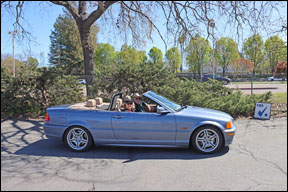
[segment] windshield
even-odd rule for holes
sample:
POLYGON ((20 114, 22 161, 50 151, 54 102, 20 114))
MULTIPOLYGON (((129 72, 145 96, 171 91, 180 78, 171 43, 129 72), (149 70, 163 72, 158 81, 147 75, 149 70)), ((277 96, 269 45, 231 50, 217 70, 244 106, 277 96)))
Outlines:
POLYGON ((181 106, 167 98, 163 96, 159 95, 158 95, 155 93, 151 91, 152 92, 147 93, 156 99, 160 101, 164 104, 169 107, 175 111, 179 111, 181 108, 181 106))

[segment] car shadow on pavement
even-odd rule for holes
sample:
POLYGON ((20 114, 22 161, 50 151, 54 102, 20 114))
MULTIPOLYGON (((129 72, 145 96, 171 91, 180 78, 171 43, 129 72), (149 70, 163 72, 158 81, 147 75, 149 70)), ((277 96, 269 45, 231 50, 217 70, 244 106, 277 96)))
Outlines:
POLYGON ((91 149, 87 151, 83 152, 75 152, 70 150, 61 142, 56 140, 48 139, 43 139, 45 140, 40 140, 18 150, 15 154, 20 155, 46 156, 56 157, 79 158, 84 158, 107 159, 120 159, 127 160, 123 163, 127 163, 138 160, 158 160, 169 159, 173 160, 177 159, 182 160, 195 160, 200 159, 211 158, 225 155, 229 151, 229 147, 225 147, 220 151, 214 154, 205 155, 197 153, 191 149, 175 148, 155 148, 133 147, 125 147, 95 146, 91 149))
POLYGON ((134 147, 121 147, 95 146, 89 150, 84 152, 73 152, 60 141, 51 139, 45 139, 43 127, 43 121, 42 121, 11 119, 6 119, 1 122, 1 152, 11 154, 32 156, 53 157, 80 158, 103 159, 123 159, 125 164, 136 160, 144 160, 155 159, 164 160, 162 159, 173 160, 177 159, 188 160, 193 160, 217 157, 225 155, 229 151, 229 147, 225 147, 220 151, 214 154, 206 155, 197 153, 191 149, 175 148, 156 148, 134 147))

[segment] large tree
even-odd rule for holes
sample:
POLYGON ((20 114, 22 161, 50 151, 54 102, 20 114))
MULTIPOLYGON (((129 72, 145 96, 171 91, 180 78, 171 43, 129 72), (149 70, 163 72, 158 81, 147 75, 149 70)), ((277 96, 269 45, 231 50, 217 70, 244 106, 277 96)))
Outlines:
POLYGON ((235 41, 231 38, 221 37, 216 43, 215 57, 216 59, 217 64, 222 67, 223 77, 228 67, 231 63, 239 58, 240 58, 238 51, 237 45, 235 41))
POLYGON ((128 44, 124 44, 121 48, 120 52, 118 52, 117 56, 117 60, 118 64, 123 65, 138 65, 141 63, 146 61, 147 59, 147 57, 145 51, 137 51, 136 48, 135 48, 131 46, 126 45, 128 44))
POLYGON ((208 63, 210 60, 209 54, 211 51, 212 50, 209 45, 208 41, 198 35, 195 36, 195 37, 190 40, 189 44, 186 48, 187 55, 186 60, 187 63, 189 67, 189 71, 191 72, 198 73, 199 77, 201 73, 202 68, 203 70, 203 65, 208 63))
MULTIPOLYGON (((54 28, 51 33, 50 38, 51 43, 50 48, 49 59, 49 63, 58 67, 61 68, 66 75, 70 74, 73 75, 84 75, 84 64, 83 53, 78 28, 75 21, 69 12, 65 11, 65 13, 59 16, 54 24, 54 28)), ((98 29, 94 24, 91 31, 92 35, 92 41, 91 43, 95 48, 96 44, 96 34, 98 29)))
POLYGON ((150 58, 150 60, 154 63, 162 63, 162 59, 163 55, 161 50, 156 47, 152 47, 149 52, 148 54, 150 58))
POLYGON ((94 6, 98 7, 89 14, 88 13, 88 8, 87 1, 79 1, 77 4, 74 0, 74 2, 62 1, 51 1, 52 3, 63 6, 68 10, 75 20, 79 30, 81 43, 83 51, 84 63, 84 67, 87 85, 86 83, 87 93, 88 96, 92 95, 91 91, 90 90, 89 85, 92 85, 93 81, 93 75, 95 62, 94 64, 94 49, 92 41, 91 31, 91 27, 96 20, 100 18, 103 13, 108 9, 108 7, 112 5, 116 1, 110 1, 100 2, 99 1, 97 5, 94 6))
POLYGON ((97 69, 94 70, 98 71, 100 70, 104 67, 109 67, 114 64, 116 63, 116 57, 117 55, 114 47, 109 44, 99 43, 101 44, 98 44, 95 50, 95 65, 97 69))
POLYGON ((264 46, 263 41, 260 35, 259 34, 255 34, 251 36, 244 42, 243 49, 243 51, 246 59, 252 62, 253 64, 253 71, 252 69, 253 76, 263 61, 264 57, 264 46))
POLYGON ((167 59, 168 65, 170 67, 171 71, 175 73, 176 72, 180 72, 180 66, 182 62, 181 55, 177 47, 173 47, 171 48, 167 51, 165 55, 167 59))
MULTIPOLYGON (((1 53, 1 71, 2 69, 4 73, 5 72, 10 75, 13 76, 13 57, 9 55, 2 55, 1 53)), ((15 72, 16 76, 17 76, 20 70, 21 66, 22 66, 25 64, 19 60, 20 59, 15 58, 15 72)))
MULTIPOLYGON (((278 10, 279 2, 245 1, 158 1, 96 1, 92 2, 82 1, 49 1, 55 4, 65 7, 71 13, 77 24, 80 35, 83 52, 84 64, 87 86, 93 82, 94 54, 94 49, 91 43, 91 26, 96 21, 101 20, 101 25, 109 24, 114 29, 118 29, 123 32, 127 32, 131 34, 135 43, 139 42, 148 38, 152 39, 151 35, 153 30, 157 31, 161 39, 166 42, 155 24, 155 18, 159 15, 155 14, 160 10, 165 19, 164 23, 168 32, 174 36, 175 43, 178 38, 184 32, 191 37, 198 33, 200 33, 204 26, 207 30, 207 36, 211 35, 210 24, 213 18, 218 16, 233 28, 236 29, 238 36, 244 27, 248 25, 253 31, 257 25, 265 29, 272 24, 274 24, 270 18, 274 14, 273 10, 278 11, 276 16, 280 22, 276 26, 275 30, 283 30, 287 31, 287 20, 286 16, 281 14, 278 10), (117 10, 108 9, 113 4, 118 4, 117 10), (112 20, 112 24, 107 22, 112 20)), ((22 9, 25 1, 17 1, 16 5, 9 1, 1 1, 1 5, 8 9, 15 8, 15 12, 16 19, 14 25, 20 31, 26 31, 21 24, 23 16, 22 9)), ((91 95, 89 88, 87 91, 88 95, 91 95)))
POLYGON ((286 60, 287 62, 287 46, 285 46, 285 44, 283 40, 276 35, 268 38, 265 42, 265 55, 269 62, 270 66, 271 73, 273 74, 275 70, 275 68, 279 61, 283 60, 284 61, 286 60))
POLYGON ((233 72, 235 76, 240 73, 251 73, 253 69, 254 68, 252 63, 248 60, 245 59, 241 57, 241 58, 236 59, 236 60, 231 63, 231 66, 233 70, 233 72))

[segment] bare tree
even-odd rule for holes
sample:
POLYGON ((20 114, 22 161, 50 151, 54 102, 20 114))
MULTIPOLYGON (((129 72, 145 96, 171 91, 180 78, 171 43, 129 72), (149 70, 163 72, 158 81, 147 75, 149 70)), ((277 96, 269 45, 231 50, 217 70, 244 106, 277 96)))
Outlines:
MULTIPOLYGON (((243 29, 246 26, 250 27, 252 31, 258 29, 270 30, 273 22, 270 18, 274 9, 278 14, 278 21, 280 21, 280 29, 277 25, 274 31, 287 31, 287 16, 279 11, 278 7, 283 4, 287 6, 287 2, 259 1, 147 1, 86 1, 49 1, 55 4, 65 7, 72 15, 76 22, 79 30, 83 50, 85 71, 87 85, 87 94, 91 95, 88 86, 93 83, 94 57, 94 51, 90 39, 90 27, 96 21, 102 21, 100 25, 111 25, 113 29, 126 33, 131 33, 132 37, 134 43, 144 42, 148 39, 152 39, 151 35, 152 31, 156 31, 164 43, 167 51, 166 41, 155 23, 156 14, 162 13, 165 19, 164 23, 169 35, 173 35, 175 44, 182 34, 187 34, 188 38, 184 38, 189 42, 191 37, 198 33, 203 34, 203 29, 206 29, 207 38, 211 35, 209 22, 216 17, 225 19, 228 26, 234 27, 238 36, 240 36, 243 29), (112 5, 118 6, 113 9, 112 5)), ((16 13, 14 27, 24 34, 26 30, 21 26, 22 10, 25 1, 19 1, 16 5, 8 1, 1 1, 1 7, 9 9, 14 8, 16 13)))

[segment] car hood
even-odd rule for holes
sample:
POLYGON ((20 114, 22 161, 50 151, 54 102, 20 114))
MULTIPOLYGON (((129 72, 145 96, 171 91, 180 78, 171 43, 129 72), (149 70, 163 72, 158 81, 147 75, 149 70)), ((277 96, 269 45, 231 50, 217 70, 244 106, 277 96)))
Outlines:
POLYGON ((211 109, 198 107, 190 106, 186 106, 188 107, 178 112, 179 114, 187 116, 190 116, 208 119, 214 119, 226 121, 230 121, 232 119, 231 115, 228 114, 224 112, 211 109))

